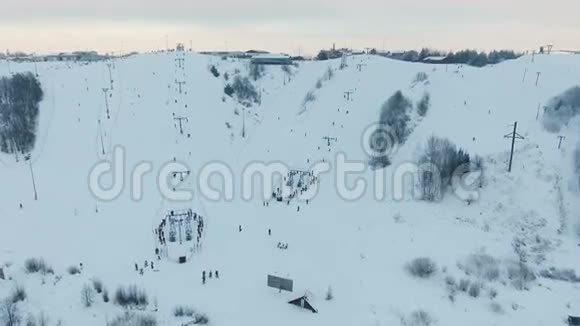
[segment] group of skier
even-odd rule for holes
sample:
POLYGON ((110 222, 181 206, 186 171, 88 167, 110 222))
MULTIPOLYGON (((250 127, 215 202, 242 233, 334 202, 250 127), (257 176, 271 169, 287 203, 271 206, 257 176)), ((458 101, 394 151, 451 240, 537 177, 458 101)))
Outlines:
POLYGON ((194 214, 194 221, 198 220, 196 221, 198 222, 197 227, 197 243, 199 244, 203 231, 204 227, 204 220, 202 216, 195 213, 194 214))
POLYGON ((134 264, 135 270, 135 271, 139 272, 140 275, 143 275, 145 270, 150 267, 152 271, 153 269, 154 271, 154 262, 152 261, 145 260, 142 268, 136 263, 134 264))
POLYGON ((166 244, 165 232, 164 229, 166 225, 166 219, 163 219, 159 225, 155 230, 155 234, 157 235, 160 245, 162 245, 166 244))
MULTIPOLYGON (((202 284, 205 284, 206 282, 206 270, 202 271, 202 284)), ((217 269, 215 272, 215 278, 218 279, 219 279, 219 272, 217 269)), ((209 279, 211 279, 214 275, 214 274, 210 269, 209 274, 209 279)))
MULTIPOLYGON (((291 200, 295 199, 299 194, 302 195, 308 191, 310 185, 312 185, 318 181, 318 177, 314 175, 313 171, 308 172, 300 175, 300 180, 295 188, 292 181, 293 179, 293 175, 290 171, 289 176, 284 178, 284 181, 287 181, 286 186, 294 188, 293 189, 292 193, 285 198, 284 199, 283 193, 281 188, 277 188, 276 191, 272 192, 272 199, 280 202, 287 201, 288 206, 291 200), (303 180, 306 175, 307 179, 305 183, 303 180)), ((263 206, 269 206, 267 201, 263 202, 263 206)), ((308 199, 307 202, 308 205, 308 199)))

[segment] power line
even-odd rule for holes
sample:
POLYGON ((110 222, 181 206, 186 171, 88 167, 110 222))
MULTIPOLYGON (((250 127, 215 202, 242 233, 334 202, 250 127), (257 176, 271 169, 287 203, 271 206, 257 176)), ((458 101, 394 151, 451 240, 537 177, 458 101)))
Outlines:
POLYGON ((245 120, 245 107, 243 107, 242 110, 243 111, 242 116, 243 120, 242 133, 242 138, 245 138, 246 133, 245 120))
POLYGON ((351 99, 351 95, 355 92, 351 91, 345 91, 344 93, 344 97, 345 97, 347 101, 350 101, 351 99))
POLYGON ((105 97, 105 101, 106 109, 107 119, 110 119, 110 114, 108 100, 108 92, 109 90, 110 89, 106 88, 101 89, 103 90, 105 97))
POLYGON ((29 164, 31 175, 33 188, 34 194, 34 199, 35 201, 39 199, 38 198, 35 181, 33 170, 32 162, 30 153, 29 153, 24 156, 25 160, 29 162, 29 164))
POLYGON ((99 129, 100 138, 102 151, 102 155, 105 155, 105 151, 103 137, 103 132, 100 118, 98 121, 99 129))
POLYGON ((112 64, 110 62, 108 63, 107 64, 109 74, 110 84, 110 89, 113 90, 114 90, 112 74, 111 69, 112 64))
POLYGON ((513 132, 505 135, 504 138, 511 138, 512 140, 510 158, 509 163, 508 172, 511 172, 512 169, 513 157, 516 139, 525 139, 524 137, 517 133, 517 121, 515 121, 513 127, 513 132))
POLYGON ((558 136, 559 140, 558 149, 561 149, 561 147, 563 140, 567 137, 560 135, 558 136))

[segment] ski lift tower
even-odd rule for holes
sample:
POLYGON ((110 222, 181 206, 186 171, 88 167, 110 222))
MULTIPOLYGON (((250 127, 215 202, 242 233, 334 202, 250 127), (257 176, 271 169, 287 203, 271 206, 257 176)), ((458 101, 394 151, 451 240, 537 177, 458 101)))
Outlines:
POLYGON ((553 44, 549 44, 545 45, 542 45, 540 48, 540 54, 546 54, 550 55, 554 46, 553 44))
POLYGON ((327 142, 327 146, 331 146, 331 141, 337 142, 337 138, 335 137, 326 136, 321 139, 328 141, 327 142))
POLYGON ((194 239, 194 222, 202 223, 202 217, 193 212, 192 209, 185 209, 181 210, 172 210, 167 213, 160 227, 159 232, 163 232, 167 237, 164 242, 166 252, 165 255, 171 261, 182 263, 189 261, 193 255, 195 251, 197 243, 194 239))

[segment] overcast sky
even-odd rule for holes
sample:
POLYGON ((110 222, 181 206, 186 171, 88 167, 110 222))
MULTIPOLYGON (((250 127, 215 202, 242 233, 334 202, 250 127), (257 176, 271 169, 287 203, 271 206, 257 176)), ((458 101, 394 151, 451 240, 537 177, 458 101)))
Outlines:
POLYGON ((69 0, 0 0, 0 45, 3 51, 51 52, 94 49, 103 52, 137 50, 141 51, 165 48, 167 38, 171 46, 180 41, 189 46, 191 40, 194 50, 217 49, 264 49, 289 53, 315 54, 321 47, 329 48, 334 42, 338 47, 402 49, 429 47, 445 50, 463 48, 486 49, 510 48, 520 50, 537 49, 540 45, 550 43, 561 49, 580 49, 580 0, 430 0, 359 0, 353 1, 335 0, 69 0))

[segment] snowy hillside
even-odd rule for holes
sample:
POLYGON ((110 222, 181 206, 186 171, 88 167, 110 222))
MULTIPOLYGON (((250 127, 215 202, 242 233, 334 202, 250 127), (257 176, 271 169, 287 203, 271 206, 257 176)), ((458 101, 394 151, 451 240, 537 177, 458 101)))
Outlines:
MULTIPOLYGON (((62 319, 62 325, 105 325, 124 311, 113 299, 117 287, 135 285, 145 290, 150 302, 140 313, 154 315, 160 325, 182 325, 193 318, 173 316, 175 306, 185 305, 207 315, 210 325, 428 325, 416 311, 427 312, 432 325, 560 325, 570 315, 580 315, 579 283, 552 280, 539 275, 548 268, 580 270, 578 236, 580 196, 573 158, 580 136, 580 124, 574 121, 556 135, 542 129, 542 107, 553 97, 580 83, 580 57, 570 55, 530 56, 484 68, 406 63, 373 56, 350 56, 342 70, 340 60, 304 62, 286 69, 268 65, 258 78, 248 78, 259 95, 248 108, 223 91, 238 76, 247 77, 251 69, 248 62, 174 51, 84 65, 69 63, 0 63, 0 75, 37 70, 44 91, 35 150, 30 154, 39 200, 34 199, 29 161, 0 153, 0 262, 7 280, 0 280, 0 299, 9 296, 18 285, 25 289, 28 297, 17 305, 22 315, 46 313, 53 324, 62 319), (418 200, 412 176, 400 178, 410 163, 417 163, 429 136, 446 138, 484 160, 484 185, 471 203, 450 192, 439 203, 418 200), (413 128, 405 142, 390 151, 391 166, 376 171, 368 167, 367 135, 379 118, 381 105, 399 89, 415 105, 427 91, 432 102, 425 117, 412 112, 410 124, 413 128), (310 199, 276 200, 257 185, 249 197, 245 191, 247 166, 281 162, 290 169, 313 171, 310 199), (190 210, 203 218, 203 227, 191 242, 159 243, 160 222, 172 211, 190 210), (108 161, 121 163, 121 169, 102 178, 102 188, 123 186, 106 201, 91 190, 91 171, 108 161), (209 199, 207 185, 200 181, 214 167, 233 177, 232 193, 209 199), (175 171, 190 171, 176 190, 192 190, 193 196, 177 202, 168 198, 157 175, 169 172, 175 182, 175 171), (95 292, 92 306, 84 307, 80 290, 95 279, 101 280, 112 298, 107 303, 95 292), (434 274, 424 278, 411 276, 407 265, 417 257, 428 257, 437 264, 434 274), (25 272, 25 260, 41 256, 55 271, 46 275, 25 272), (295 289, 291 294, 267 287, 267 274, 293 279, 295 289), (523 250, 535 279, 520 285, 514 278, 523 250), (503 136, 510 133, 516 120, 523 140, 516 141, 512 173, 507 171, 511 141, 503 136), (487 259, 486 268, 497 268, 498 276, 479 275, 468 267, 477 257, 487 259), (342 178, 339 159, 364 164, 364 170, 342 178), (318 311, 317 315, 286 303, 305 294, 318 311), (142 185, 135 184, 135 167, 146 167, 142 185), (366 186, 358 196, 347 191, 362 181, 366 186), (81 274, 70 275, 66 268, 83 263, 81 274), (219 270, 219 278, 202 279, 202 273, 219 270), (427 80, 414 82, 421 71, 427 74, 427 80), (156 265, 138 271, 147 259, 156 265), (178 264, 179 255, 188 257, 186 264, 178 264), (329 171, 323 172, 321 162, 330 163, 329 171), (462 291, 460 283, 476 284, 462 291), (558 135, 566 137, 558 150, 558 135), (134 198, 140 188, 142 198, 134 198)), ((220 189, 224 181, 216 173, 210 180, 211 189, 220 189)))

